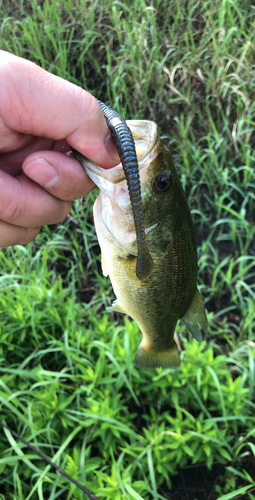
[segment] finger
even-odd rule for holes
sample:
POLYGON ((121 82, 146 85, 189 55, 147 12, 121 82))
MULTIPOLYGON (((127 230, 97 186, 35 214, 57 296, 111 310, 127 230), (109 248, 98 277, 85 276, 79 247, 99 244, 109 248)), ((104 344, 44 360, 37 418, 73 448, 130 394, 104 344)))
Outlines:
POLYGON ((60 222, 66 217, 70 210, 71 206, 71 202, 60 200, 50 194, 23 174, 15 178, 10 176, 4 172, 0 170, 0 197, 1 201, 0 208, 0 220, 16 225, 26 227, 37 227, 46 224, 52 224, 60 222))
POLYGON ((5 222, 0 220, 0 247, 5 247, 12 246, 18 244, 23 245, 28 243, 34 239, 37 235, 39 233, 40 227, 29 228, 25 227, 16 226, 5 222))
MULTIPOLYGON (((6 153, 0 154, 0 169, 6 172, 11 175, 15 176, 22 173, 22 164, 29 154, 38 151, 55 149, 56 145, 60 145, 65 142, 63 141, 56 142, 52 140, 43 138, 35 138, 28 136, 31 140, 23 148, 6 153)), ((59 146, 59 151, 65 152, 65 148, 59 146)), ((71 146, 68 146, 69 151, 71 146)))
POLYGON ((82 197, 89 193, 94 188, 95 184, 87 175, 82 167, 75 159, 58 152, 50 151, 42 151, 33 154, 26 158, 23 165, 23 170, 26 175, 27 176, 54 196, 62 200, 74 200, 82 197))
POLYGON ((66 139, 70 145, 101 166, 108 168, 117 164, 119 160, 117 152, 110 136, 109 131, 99 105, 93 96, 81 88, 56 76, 49 73, 29 61, 17 57, 1 50, 1 77, 0 81, 1 85, 0 106, 1 112, 7 126, 12 130, 26 134, 58 140, 66 139))

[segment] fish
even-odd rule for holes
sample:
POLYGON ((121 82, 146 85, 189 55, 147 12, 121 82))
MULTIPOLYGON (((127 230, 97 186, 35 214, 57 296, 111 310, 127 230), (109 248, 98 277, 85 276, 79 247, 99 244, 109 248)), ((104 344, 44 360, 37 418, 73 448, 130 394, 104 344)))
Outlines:
POLYGON ((145 274, 137 276, 137 264, 139 253, 137 230, 134 220, 134 207, 131 201, 129 187, 122 164, 108 170, 98 166, 84 157, 81 153, 74 151, 76 157, 90 177, 100 189, 93 209, 96 232, 101 250, 101 259, 103 275, 110 277, 116 299, 107 310, 126 314, 136 321, 143 336, 135 358, 135 365, 139 368, 149 369, 164 368, 175 368, 180 366, 180 356, 174 337, 177 322, 180 318, 196 340, 200 342, 207 329, 207 320, 203 302, 197 287, 197 252, 194 228, 189 206, 169 150, 160 138, 157 124, 148 120, 127 120, 127 125, 131 132, 134 141, 138 164, 143 224, 146 243, 145 251, 151 260, 145 267, 145 274))

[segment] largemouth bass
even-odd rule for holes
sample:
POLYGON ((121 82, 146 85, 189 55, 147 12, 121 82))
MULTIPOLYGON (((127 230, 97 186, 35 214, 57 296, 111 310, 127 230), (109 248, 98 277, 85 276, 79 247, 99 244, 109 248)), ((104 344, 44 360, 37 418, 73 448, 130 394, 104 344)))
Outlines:
POLYGON ((136 227, 134 221, 134 211, 126 178, 121 164, 109 170, 101 168, 94 164, 77 152, 75 154, 87 173, 100 189, 100 193, 94 205, 94 217, 96 230, 102 254, 102 266, 103 274, 110 277, 117 299, 109 310, 121 312, 130 316, 138 323, 143 335, 135 360, 136 367, 147 369, 177 367, 180 363, 180 357, 174 338, 175 327, 178 320, 182 319, 188 329, 198 341, 202 341, 202 333, 208 329, 204 306, 196 285, 197 269, 197 254, 194 229, 190 212, 184 192, 173 163, 171 154, 159 137, 157 126, 154 122, 142 120, 126 121, 134 137, 139 169, 142 209, 146 240, 146 249, 153 263, 146 275, 141 280, 137 275, 137 263, 139 252, 136 227))

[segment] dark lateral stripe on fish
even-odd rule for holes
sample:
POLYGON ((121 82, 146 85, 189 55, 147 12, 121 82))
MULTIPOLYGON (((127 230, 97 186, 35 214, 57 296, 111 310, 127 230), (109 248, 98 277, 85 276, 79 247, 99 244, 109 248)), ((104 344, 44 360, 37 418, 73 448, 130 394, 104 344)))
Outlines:
POLYGON ((121 115, 98 100, 100 106, 105 118, 110 131, 121 161, 126 178, 132 207, 137 238, 138 248, 138 253, 136 269, 136 276, 140 279, 144 279, 151 275, 153 267, 153 262, 147 248, 145 240, 145 232, 143 222, 141 192, 141 190, 138 163, 134 141, 132 133, 126 122, 121 115))

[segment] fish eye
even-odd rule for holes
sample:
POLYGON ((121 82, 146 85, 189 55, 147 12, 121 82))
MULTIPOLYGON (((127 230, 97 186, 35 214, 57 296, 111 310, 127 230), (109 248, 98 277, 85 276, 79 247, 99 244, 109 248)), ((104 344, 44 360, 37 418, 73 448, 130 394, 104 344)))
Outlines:
POLYGON ((152 185, 153 189, 156 193, 164 193, 168 191, 170 189, 171 185, 170 179, 171 173, 170 171, 164 171, 159 174, 156 175, 152 181, 152 185))

